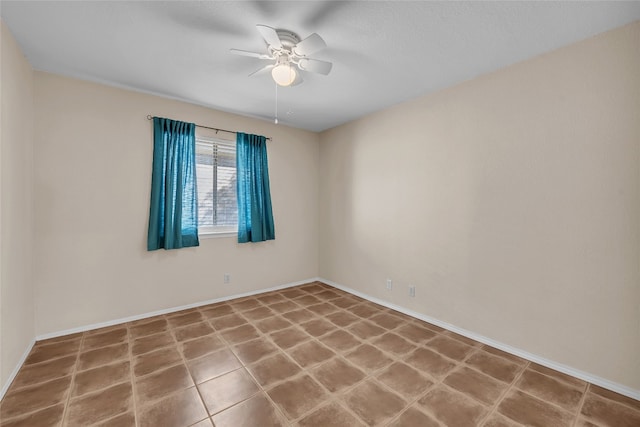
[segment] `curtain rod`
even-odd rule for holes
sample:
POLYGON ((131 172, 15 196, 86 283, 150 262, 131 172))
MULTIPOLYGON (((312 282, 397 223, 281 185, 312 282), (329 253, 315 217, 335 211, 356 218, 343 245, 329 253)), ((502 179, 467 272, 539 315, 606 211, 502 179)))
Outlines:
MULTIPOLYGON (((196 127, 204 128, 206 129, 215 130, 217 135, 219 131, 236 134, 238 132, 229 130, 205 126, 195 124, 196 127)), ((155 117, 154 116, 148 115, 146 116, 147 120, 151 120, 155 117)), ((270 137, 266 137, 266 141, 267 140, 271 141, 273 139, 270 137)))

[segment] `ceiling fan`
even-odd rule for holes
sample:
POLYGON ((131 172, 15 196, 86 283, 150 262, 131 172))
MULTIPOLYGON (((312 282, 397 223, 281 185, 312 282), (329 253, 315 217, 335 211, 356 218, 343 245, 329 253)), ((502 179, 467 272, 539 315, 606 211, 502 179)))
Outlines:
POLYGON ((299 70, 326 75, 331 71, 332 63, 325 61, 309 58, 310 55, 326 47, 326 43, 318 34, 314 33, 302 40, 294 33, 287 30, 277 29, 264 25, 256 25, 257 29, 267 44, 267 53, 260 53, 236 49, 230 49, 231 53, 267 60, 275 61, 251 74, 249 76, 262 74, 270 71, 275 82, 281 86, 292 86, 302 83, 303 79, 299 70))

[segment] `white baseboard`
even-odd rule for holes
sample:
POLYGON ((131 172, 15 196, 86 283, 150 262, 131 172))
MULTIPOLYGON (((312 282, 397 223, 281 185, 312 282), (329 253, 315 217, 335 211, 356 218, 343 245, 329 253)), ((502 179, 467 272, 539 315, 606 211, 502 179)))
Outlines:
POLYGON ((28 346, 11 373, 7 379, 7 380, 0 390, 0 400, 2 400, 5 394, 9 388, 25 361, 32 349, 35 343, 35 339, 32 339, 28 346))
POLYGON ((406 308, 352 289, 348 287, 320 277, 316 277, 272 287, 218 298, 137 315, 46 334, 39 335, 32 342, 0 392, 0 400, 15 377, 34 344, 37 341, 110 326, 206 305, 283 289, 317 281, 328 284, 336 288, 370 301, 418 319, 435 325, 488 345, 530 361, 572 376, 640 401, 640 391, 577 369, 567 366, 508 345, 456 326, 406 308))
POLYGON ((317 277, 308 279, 289 283, 272 287, 218 298, 156 311, 138 315, 113 320, 50 333, 38 335, 35 339, 32 340, 4 385, 0 391, 0 400, 1 400, 15 378, 30 352, 37 341, 58 337, 75 333, 87 331, 151 317, 206 305, 212 304, 229 300, 279 290, 321 280, 317 277))
POLYGON ((244 293, 236 294, 180 306, 173 307, 137 315, 112 320, 83 326, 55 332, 38 335, 34 341, 38 341, 76 333, 117 325, 123 323, 139 320, 151 317, 202 306, 226 301, 238 298, 255 295, 296 286, 320 280, 318 277, 308 279, 289 283, 268 288, 261 289, 244 293))
POLYGON ((640 390, 636 390, 631 388, 574 368, 549 360, 528 352, 508 345, 431 317, 377 298, 371 296, 342 285, 323 278, 318 278, 317 280, 354 295, 410 316, 446 329, 474 340, 538 364, 583 380, 634 399, 640 400, 640 390))

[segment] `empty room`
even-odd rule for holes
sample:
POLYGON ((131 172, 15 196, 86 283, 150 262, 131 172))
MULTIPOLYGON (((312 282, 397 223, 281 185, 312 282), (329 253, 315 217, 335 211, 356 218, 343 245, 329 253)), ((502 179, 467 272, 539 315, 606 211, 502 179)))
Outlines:
POLYGON ((6 1, 0 2, 0 426, 244 427, 295 426, 494 427, 640 427, 640 1, 6 1))

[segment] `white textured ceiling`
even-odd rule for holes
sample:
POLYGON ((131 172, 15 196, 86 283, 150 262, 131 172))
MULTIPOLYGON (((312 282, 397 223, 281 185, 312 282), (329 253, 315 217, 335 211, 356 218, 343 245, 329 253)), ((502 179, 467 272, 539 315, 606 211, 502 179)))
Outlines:
POLYGON ((425 2, 352 2, 182 1, 164 2, 120 1, 0 1, 0 14, 35 69, 166 96, 242 115, 273 120, 275 107, 275 85, 268 74, 251 77, 247 75, 268 63, 262 60, 229 54, 229 48, 264 51, 266 46, 254 25, 261 24, 293 31, 303 38, 317 31, 329 47, 311 57, 333 62, 333 69, 328 76, 304 74, 304 84, 278 90, 279 123, 314 131, 321 131, 406 100, 441 89, 640 19, 640 2, 425 2))

